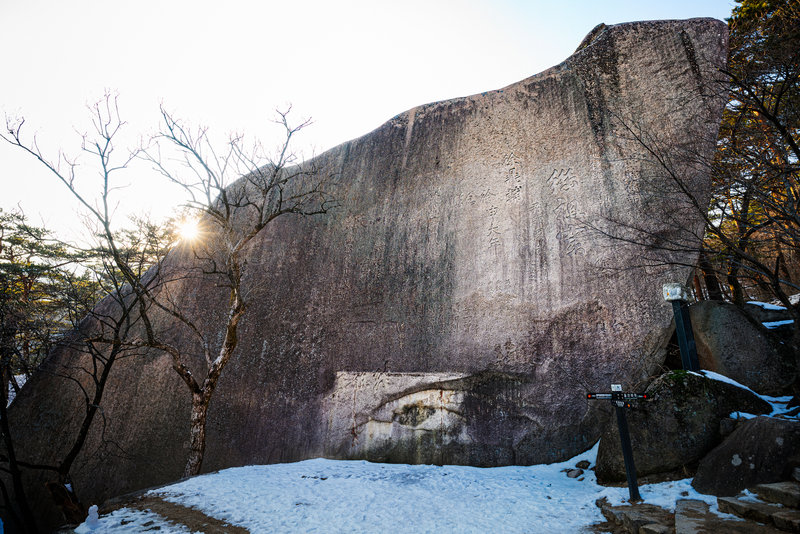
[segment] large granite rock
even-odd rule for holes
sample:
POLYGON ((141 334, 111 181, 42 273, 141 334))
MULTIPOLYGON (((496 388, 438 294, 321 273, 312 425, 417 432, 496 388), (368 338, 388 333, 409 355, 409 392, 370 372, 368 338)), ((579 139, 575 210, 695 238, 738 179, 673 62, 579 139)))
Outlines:
MULTIPOLYGON (((685 267, 640 270, 641 251, 598 230, 612 221, 642 225, 649 233, 669 240, 679 232, 699 235, 702 222, 690 212, 681 215, 682 231, 674 227, 676 212, 687 203, 678 196, 653 198, 649 188, 654 182, 669 185, 642 147, 618 121, 627 118, 661 137, 660 151, 712 154, 723 101, 715 97, 714 79, 726 56, 726 26, 718 20, 698 19, 684 21, 642 22, 598 28, 563 64, 502 89, 418 107, 396 116, 371 133, 321 154, 313 163, 340 177, 333 193, 342 207, 322 218, 276 218, 249 247, 247 280, 253 304, 241 324, 240 347, 221 379, 209 415, 205 471, 243 464, 289 461, 318 456, 482 465, 525 464, 562 460, 590 446, 600 434, 597 418, 586 402, 583 387, 606 388, 612 380, 629 383, 643 378, 662 362, 672 309, 661 298, 661 283, 688 278, 685 267)), ((75 482, 86 502, 95 502, 116 493, 179 478, 186 455, 189 397, 165 355, 156 353, 119 362, 103 403, 107 446, 102 448, 100 423, 75 472, 75 482)), ((42 374, 21 392, 11 411, 25 461, 40 462, 53 456, 53 436, 68 435, 79 412, 70 383, 42 374)), ((203 327, 211 328, 223 308, 224 295, 212 286, 178 281, 171 288, 203 327)), ((704 173, 681 167, 688 189, 707 199, 709 181, 704 173)), ((179 342, 190 336, 164 318, 158 326, 179 342)), ((80 360, 79 355, 57 353, 48 364, 80 360)), ((683 255, 680 264, 694 264, 695 258, 683 255)))
MULTIPOLYGON (((637 474, 641 476, 663 473, 679 472, 685 476, 684 469, 692 470, 699 460, 721 442, 720 422, 734 412, 761 414, 770 413, 772 409, 770 405, 749 390, 721 381, 682 371, 674 371, 660 376, 646 390, 651 400, 638 402, 634 408, 626 410, 632 447, 637 474)), ((616 419, 606 425, 602 435, 597 457, 596 474, 599 482, 619 482, 627 480, 616 419)))
MULTIPOLYGON (((782 346, 776 336, 771 337, 746 316, 744 312, 732 304, 715 301, 701 301, 689 307, 700 367, 730 377, 762 394, 777 395, 784 394, 797 378, 797 359, 786 346, 782 346)), ((775 321, 786 318, 773 319, 768 315, 771 311, 750 305, 748 311, 751 315, 775 321)))

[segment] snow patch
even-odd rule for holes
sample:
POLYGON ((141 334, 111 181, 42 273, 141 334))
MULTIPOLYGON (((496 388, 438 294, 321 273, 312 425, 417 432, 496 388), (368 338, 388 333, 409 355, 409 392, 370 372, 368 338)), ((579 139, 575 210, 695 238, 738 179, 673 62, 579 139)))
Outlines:
MULTIPOLYGON (((775 397, 759 394, 746 386, 726 376, 707 370, 703 370, 699 372, 689 372, 697 375, 729 384, 748 391, 752 393, 766 402, 772 407, 772 411, 767 415, 771 417, 781 416, 786 417, 789 412, 795 410, 795 408, 788 408, 788 404, 794 397, 788 396, 775 397)), ((734 412, 729 416, 732 418, 750 419, 758 416, 752 414, 741 412, 734 412)), ((800 412, 789 417, 797 419, 800 415, 800 412)))
POLYGON ((726 383, 740 388, 748 391, 760 397, 760 395, 748 387, 728 377, 712 371, 706 370, 702 370, 698 372, 690 371, 688 372, 696 375, 701 376, 714 380, 726 383))
POLYGON ((122 508, 100 518, 93 526, 89 526, 88 521, 80 525, 73 531, 77 534, 140 534, 146 531, 156 531, 162 534, 183 534, 192 533, 189 529, 169 522, 159 515, 149 511, 142 511, 122 508))
POLYGON ((776 321, 762 322, 762 325, 769 329, 773 329, 777 328, 781 326, 792 324, 794 323, 794 320, 782 320, 780 321, 776 321))
MULTIPOLYGON (((378 464, 361 461, 308 460, 294 463, 233 468, 192 478, 148 493, 182 506, 195 508, 212 517, 257 532, 493 532, 501 525, 504 533, 524 532, 573 533, 605 520, 594 501, 605 496, 613 505, 626 504, 628 496, 627 487, 604 487, 597 484, 594 472, 588 469, 581 478, 568 478, 565 473, 583 459, 595 465, 598 448, 598 444, 568 461, 546 465, 481 468, 462 466, 378 464)), ((165 534, 187 532, 155 515, 134 510, 122 509, 99 519, 99 526, 90 532, 139 532, 144 524, 165 534)), ((692 488, 690 479, 641 485, 640 492, 646 502, 674 510, 677 499, 688 498, 703 500, 717 513, 715 497, 701 494, 692 488)), ((76 532, 84 534, 90 531, 85 523, 76 532)))

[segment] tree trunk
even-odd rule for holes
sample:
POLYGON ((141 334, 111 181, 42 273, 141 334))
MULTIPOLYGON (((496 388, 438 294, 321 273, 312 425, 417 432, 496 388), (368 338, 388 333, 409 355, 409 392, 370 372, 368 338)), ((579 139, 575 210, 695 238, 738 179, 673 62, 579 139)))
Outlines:
POLYGON ((738 278, 739 269, 735 266, 731 266, 727 275, 727 282, 730 290, 733 303, 741 308, 744 308, 744 291, 738 278))
POLYGON ((724 300, 721 288, 713 267, 711 265, 706 256, 704 251, 701 251, 699 261, 699 265, 702 272, 706 288, 708 292, 708 299, 720 301, 724 300))
POLYGON ((184 477, 196 476, 200 471, 203 460, 205 448, 206 421, 208 406, 211 398, 203 391, 192 394, 192 404, 190 428, 190 448, 188 458, 184 472, 184 477))
MULTIPOLYGON (((36 522, 25 493, 22 478, 22 474, 15 455, 15 447, 11 436, 7 410, 7 400, 8 376, 11 372, 9 362, 11 358, 7 355, 3 355, 0 370, 0 431, 8 460, 8 467, 6 471, 10 474, 17 507, 21 516, 21 532, 33 534, 38 532, 36 522)), ((14 503, 6 502, 6 508, 13 519, 16 515, 14 503)))
POLYGON ((92 400, 86 399, 85 415, 77 436, 71 448, 57 468, 62 482, 66 481, 71 471, 71 467, 84 446, 94 419, 99 409, 104 393, 104 389, 117 356, 121 351, 121 346, 119 342, 115 342, 106 361, 102 362, 99 351, 93 347, 89 347, 95 370, 93 375, 95 387, 95 391, 92 400), (97 365, 102 365, 103 369, 99 377, 96 376, 97 365))
POLYGON ((693 281, 695 292, 695 297, 697 301, 705 300, 702 288, 699 277, 696 273, 693 277, 693 281))

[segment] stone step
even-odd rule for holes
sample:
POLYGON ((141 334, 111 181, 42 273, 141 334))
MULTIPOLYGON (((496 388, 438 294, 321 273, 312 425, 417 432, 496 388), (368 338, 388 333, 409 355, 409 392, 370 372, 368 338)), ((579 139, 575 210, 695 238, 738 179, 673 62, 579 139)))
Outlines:
POLYGON ((675 532, 674 528, 663 524, 657 523, 653 523, 641 526, 637 534, 674 534, 675 532))
POLYGON ((778 529, 771 525, 766 525, 750 520, 738 520, 722 518, 709 511, 709 507, 704 501, 688 499, 677 500, 675 514, 675 534, 701 534, 710 533, 743 534, 782 534, 784 531, 778 529))
POLYGON ((758 501, 749 501, 743 500, 733 497, 718 497, 717 501, 720 511, 738 516, 745 519, 749 519, 763 523, 772 524, 772 514, 786 510, 782 506, 758 501))
POLYGON ((800 511, 782 506, 778 504, 773 504, 756 501, 750 501, 727 497, 718 497, 718 503, 720 511, 736 515, 742 518, 767 524, 773 524, 782 531, 795 532, 800 533, 800 511))
POLYGON ((788 510, 784 511, 773 513, 772 519, 775 525, 782 530, 790 532, 800 533, 800 511, 794 510, 788 510))
POLYGON ((662 508, 648 503, 638 503, 616 506, 610 505, 607 499, 603 498, 596 502, 604 517, 619 530, 633 534, 665 534, 672 531, 671 526, 673 522, 672 513, 662 508))
POLYGON ((792 508, 800 508, 800 483, 790 481, 758 485, 752 490, 763 500, 792 508))

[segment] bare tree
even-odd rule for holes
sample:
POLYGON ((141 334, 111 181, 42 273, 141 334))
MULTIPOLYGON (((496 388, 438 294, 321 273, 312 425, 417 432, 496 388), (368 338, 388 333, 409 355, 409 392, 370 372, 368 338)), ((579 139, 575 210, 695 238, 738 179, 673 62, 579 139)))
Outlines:
POLYGON ((283 141, 274 154, 268 154, 259 143, 247 147, 242 136, 232 136, 223 151, 216 150, 205 129, 190 129, 162 108, 163 128, 154 145, 142 153, 169 181, 182 187, 192 199, 187 206, 198 214, 202 232, 201 238, 190 243, 194 262, 201 275, 227 293, 227 308, 221 322, 206 332, 166 290, 153 299, 156 306, 190 331, 197 342, 200 354, 192 355, 187 347, 168 344, 145 316, 146 345, 167 352, 172 357, 172 366, 191 393, 190 450, 183 476, 199 474, 204 455, 206 440, 206 420, 209 406, 223 370, 234 355, 238 344, 238 328, 246 312, 252 290, 244 284, 246 267, 245 255, 248 245, 268 224, 280 216, 292 214, 304 216, 324 214, 335 205, 326 188, 331 177, 311 164, 300 165, 291 147, 294 136, 309 124, 307 120, 293 127, 288 120, 289 110, 279 111, 277 122, 284 131, 283 141), (198 378, 190 371, 190 363, 196 359, 206 362, 203 374, 198 378), (161 155, 177 149, 181 166, 177 170, 171 165, 175 163, 161 155), (219 337, 223 340, 217 347, 213 341, 219 337))
MULTIPOLYGON (((698 266, 709 298, 729 300, 740 307, 750 298, 777 300, 786 308, 796 325, 800 325, 800 304, 790 298, 800 290, 800 117, 800 5, 784 0, 757 1, 738 0, 729 23, 731 33, 729 62, 718 87, 726 102, 715 151, 710 158, 696 143, 675 148, 660 132, 641 124, 635 116, 615 117, 618 133, 640 147, 646 155, 643 159, 654 176, 644 194, 652 198, 662 197, 669 188, 673 197, 663 196, 664 204, 674 200, 688 209, 691 218, 702 220, 702 227, 693 232, 685 226, 686 217, 673 216, 670 222, 676 230, 670 240, 646 232, 643 226, 633 221, 615 221, 605 230, 617 237, 642 246, 644 262, 652 264, 676 262, 675 257, 700 257, 698 266), (690 177, 694 171, 711 176, 711 190, 692 190, 690 177)), ((800 328, 795 328, 795 345, 800 348, 800 328)))
MULTIPOLYGON (((107 96, 91 108, 95 131, 92 137, 84 136, 82 147, 96 162, 100 177, 99 198, 85 196, 77 187, 77 163, 62 154, 54 161, 47 158, 39 148, 35 138, 28 142, 23 139, 24 120, 13 123, 7 120, 7 133, 1 134, 2 139, 28 153, 48 169, 80 203, 88 214, 87 223, 97 243, 92 249, 75 252, 70 260, 81 265, 80 272, 61 272, 62 292, 59 315, 70 327, 55 344, 55 349, 39 370, 62 378, 77 387, 84 409, 84 415, 73 435, 58 437, 69 444, 62 458, 52 465, 40 465, 23 462, 16 453, 3 401, 2 418, 5 453, 0 460, 7 464, 14 485, 15 501, 24 501, 24 489, 21 484, 21 468, 52 472, 58 479, 47 484, 52 496, 61 508, 68 522, 81 522, 85 516, 85 508, 80 502, 70 475, 76 460, 85 447, 91 430, 101 412, 101 404, 110 375, 116 361, 141 351, 129 338, 150 304, 146 297, 163 279, 158 273, 160 264, 172 242, 170 230, 143 219, 135 221, 135 230, 117 231, 113 227, 115 175, 132 161, 133 153, 118 161, 114 156, 114 139, 124 123, 120 120, 115 97, 107 96), (84 355, 77 358, 61 357, 68 352, 84 355)), ((24 531, 35 532, 36 525, 26 517, 24 531)))
MULTIPOLYGON (((2 138, 35 158, 61 182, 85 210, 98 244, 94 249, 107 296, 85 318, 74 312, 79 327, 64 342, 71 350, 88 354, 75 365, 48 359, 48 369, 78 386, 87 410, 73 442, 58 465, 33 465, 15 460, 13 465, 58 473, 58 488, 64 488, 75 460, 84 448, 94 421, 102 413, 100 406, 113 365, 123 356, 137 354, 146 349, 158 349, 170 355, 174 369, 191 393, 190 450, 185 469, 186 477, 200 472, 205 448, 206 415, 219 378, 238 347, 238 327, 246 311, 251 290, 244 285, 246 248, 255 236, 277 217, 292 214, 307 216, 325 213, 335 205, 325 189, 329 178, 313 165, 299 165, 290 145, 293 138, 309 121, 291 127, 287 111, 279 114, 278 122, 286 136, 272 158, 257 144, 247 148, 241 136, 232 137, 223 152, 216 151, 203 128, 192 132, 162 108, 163 130, 146 150, 117 158, 114 143, 124 123, 120 119, 116 98, 108 95, 91 108, 95 135, 83 137, 83 150, 95 160, 100 179, 99 186, 87 194, 78 188, 77 162, 60 155, 54 162, 45 157, 34 139, 26 143, 22 136, 24 121, 9 125, 2 138), (196 268, 185 271, 167 269, 167 265, 181 267, 166 254, 175 241, 157 225, 141 221, 132 231, 120 233, 115 227, 113 194, 119 187, 115 177, 138 155, 150 162, 171 181, 181 186, 190 195, 189 208, 200 215, 204 238, 191 243, 189 253, 196 268), (199 277, 227 292, 228 306, 221 324, 207 332, 173 296, 169 290, 176 277, 199 277), (172 344, 168 332, 160 331, 154 314, 164 314, 193 334, 199 348, 172 344), (190 368, 198 358, 207 364, 201 378, 196 378, 190 368), (183 165, 174 171, 173 160, 161 157, 162 152, 174 154, 176 150, 183 165)), ((74 493, 66 499, 77 508, 77 516, 84 512, 74 493)))

